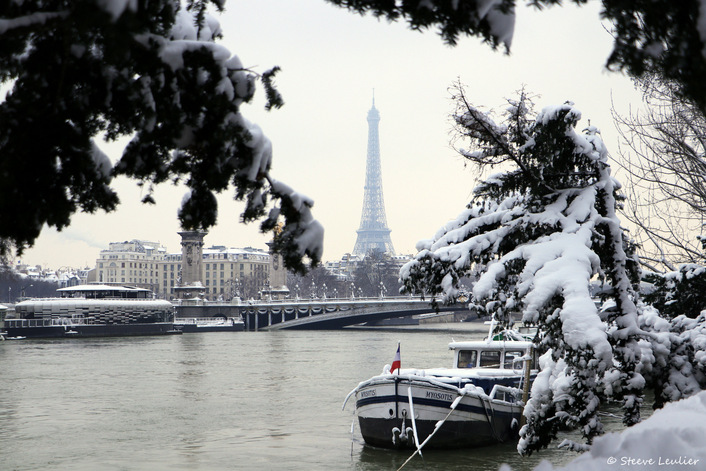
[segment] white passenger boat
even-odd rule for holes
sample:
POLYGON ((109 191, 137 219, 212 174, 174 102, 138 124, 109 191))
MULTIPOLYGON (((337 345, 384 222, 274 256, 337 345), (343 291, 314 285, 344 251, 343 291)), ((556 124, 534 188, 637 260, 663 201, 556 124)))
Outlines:
POLYGON ((150 290, 129 286, 120 286, 97 284, 90 284, 58 289, 60 297, 28 300, 18 303, 15 307, 15 318, 6 318, 4 323, 8 338, 44 338, 134 336, 143 335, 166 335, 182 333, 174 326, 174 307, 169 301, 153 299, 153 294, 150 290))
POLYGON ((529 388, 526 377, 532 380, 536 372, 531 342, 516 340, 484 340, 450 343, 449 348, 454 351, 453 368, 413 369, 396 369, 394 374, 387 371, 359 384, 346 399, 355 396, 355 409, 362 436, 367 444, 387 448, 452 448, 473 447, 505 442, 517 438, 520 426, 521 415, 529 388))

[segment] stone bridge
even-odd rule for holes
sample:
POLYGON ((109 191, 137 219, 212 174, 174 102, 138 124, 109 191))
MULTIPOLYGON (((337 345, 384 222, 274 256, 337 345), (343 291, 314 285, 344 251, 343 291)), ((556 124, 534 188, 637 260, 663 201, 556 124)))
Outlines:
MULTIPOLYGON (((380 298, 289 300, 232 304, 211 303, 193 306, 183 305, 177 306, 177 317, 242 317, 245 323, 245 329, 249 331, 291 329, 337 329, 347 326, 393 318, 408 317, 415 315, 436 312, 429 301, 408 297, 386 297, 380 298)), ((466 309, 461 305, 439 307, 439 312, 452 312, 466 309)))

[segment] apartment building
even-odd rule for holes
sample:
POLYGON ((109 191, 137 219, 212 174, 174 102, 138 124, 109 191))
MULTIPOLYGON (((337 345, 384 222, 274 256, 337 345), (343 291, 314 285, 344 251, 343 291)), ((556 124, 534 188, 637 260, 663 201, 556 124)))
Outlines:
MULTIPOLYGON (((170 299, 177 297, 173 288, 181 285, 182 252, 170 253, 158 242, 135 240, 110 243, 108 249, 102 250, 96 264, 96 282, 110 284, 127 284, 152 290, 159 298, 170 299)), ((229 301, 235 297, 239 297, 243 299, 258 298, 260 291, 269 286, 270 264, 270 255, 268 251, 251 247, 241 248, 228 248, 224 246, 213 246, 203 250, 201 279, 204 289, 204 298, 213 301, 222 300, 229 301)))
MULTIPOLYGON (((267 287, 270 273, 270 255, 267 251, 250 247, 242 248, 227 248, 223 246, 212 246, 203 250, 202 259, 202 273, 201 280, 204 290, 203 296, 210 301, 229 301, 236 297, 244 299, 258 298, 260 290, 267 287)), ((162 297, 169 299, 176 297, 174 288, 180 285, 181 253, 171 253, 165 255, 162 261, 158 263, 158 288, 154 290, 162 297)))
POLYGON ((133 239, 129 241, 110 243, 108 249, 102 250, 96 263, 96 281, 100 283, 115 284, 127 284, 156 291, 158 287, 158 265, 164 258, 167 250, 158 242, 133 239))

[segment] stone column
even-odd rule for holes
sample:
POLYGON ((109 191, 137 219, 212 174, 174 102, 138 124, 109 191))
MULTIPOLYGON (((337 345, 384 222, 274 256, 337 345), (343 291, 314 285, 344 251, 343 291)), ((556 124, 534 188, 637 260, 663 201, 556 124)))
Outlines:
POLYGON ((207 233, 204 231, 184 231, 179 233, 182 239, 181 282, 178 290, 180 298, 187 298, 195 296, 204 291, 203 284, 201 279, 202 275, 203 245, 204 245, 203 238, 207 233))
POLYGON ((286 298, 289 294, 289 290, 286 285, 287 275, 287 271, 284 266, 283 261, 281 256, 272 250, 272 243, 268 243, 270 259, 269 268, 268 288, 264 290, 273 300, 286 298))

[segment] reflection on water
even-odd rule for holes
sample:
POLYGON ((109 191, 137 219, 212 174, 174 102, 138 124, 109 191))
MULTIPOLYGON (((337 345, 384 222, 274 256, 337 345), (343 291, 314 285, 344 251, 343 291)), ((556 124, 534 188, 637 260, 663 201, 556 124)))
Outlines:
MULTIPOLYGON (((352 437, 353 402, 340 409, 347 394, 361 381, 381 372, 384 365, 392 361, 398 340, 401 344, 403 366, 430 367, 450 365, 452 356, 447 347, 448 341, 482 337, 487 330, 483 324, 464 323, 397 329, 352 329, 318 332, 237 332, 186 334, 179 336, 109 339, 30 340, 0 343, 0 470, 167 470, 269 470, 330 469, 385 470, 399 468, 413 452, 375 449, 364 445, 355 425, 352 437)), ((411 460, 404 470, 495 470, 505 461, 517 470, 528 469, 545 457, 558 464, 567 461, 576 455, 550 450, 522 460, 516 453, 514 443, 475 450, 427 451, 411 460)))

